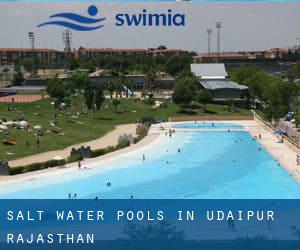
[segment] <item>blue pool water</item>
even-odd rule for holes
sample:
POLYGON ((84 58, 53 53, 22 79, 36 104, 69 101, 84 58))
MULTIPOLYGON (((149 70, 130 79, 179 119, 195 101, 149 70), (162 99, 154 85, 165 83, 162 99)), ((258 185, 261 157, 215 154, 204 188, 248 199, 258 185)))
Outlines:
POLYGON ((197 121, 199 122, 180 123, 173 125, 173 128, 179 128, 198 129, 243 129, 243 126, 238 124, 229 123, 215 122, 208 122, 210 121, 205 122, 201 122, 197 121))
POLYGON ((9 184, 0 188, 0 198, 67 198, 69 193, 76 193, 78 198, 130 198, 131 194, 135 198, 271 198, 300 198, 300 187, 265 150, 259 150, 260 146, 246 131, 232 132, 177 132, 171 137, 163 135, 149 145, 132 152, 123 154, 110 162, 100 161, 92 165, 82 164, 91 170, 79 170, 75 168, 63 170, 58 174, 41 176, 31 180, 9 184), (141 161, 143 153, 146 158, 145 162, 141 161), (111 182, 111 187, 106 186, 106 182, 111 182), (104 171, 102 169, 108 166, 111 168, 104 171), (179 147, 181 152, 177 153, 179 147))

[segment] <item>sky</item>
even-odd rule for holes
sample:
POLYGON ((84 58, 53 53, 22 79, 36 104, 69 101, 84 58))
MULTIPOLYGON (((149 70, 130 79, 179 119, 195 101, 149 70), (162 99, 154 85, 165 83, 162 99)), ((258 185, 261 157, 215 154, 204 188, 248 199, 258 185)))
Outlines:
MULTIPOLYGON (((100 29, 86 32, 80 31, 72 31, 72 47, 77 48, 81 46, 89 48, 149 48, 164 45, 170 48, 177 48, 200 52, 207 52, 207 28, 212 28, 212 41, 211 45, 212 51, 216 51, 216 36, 215 21, 222 21, 221 38, 221 51, 261 50, 278 47, 290 47, 297 44, 296 38, 300 36, 299 24, 300 20, 300 3, 206 3, 176 2, 170 3, 164 2, 140 3, 108 3, 92 2, 98 7, 99 11, 93 18, 105 17, 104 27, 100 29), (120 13, 135 14, 141 13, 144 8, 149 13, 166 13, 170 8, 173 14, 178 13, 185 15, 185 26, 147 27, 140 26, 136 27, 124 26, 115 26, 115 16, 120 13)), ((61 12, 71 12, 87 16, 87 10, 91 3, 63 2, 42 3, 38 2, 32 3, 8 3, 0 2, 0 48, 7 48, 17 47, 26 48, 30 47, 28 36, 29 31, 35 32, 36 48, 45 48, 63 49, 62 32, 66 29, 58 26, 45 26, 37 29, 38 24, 49 21, 48 17, 53 14, 61 12)))

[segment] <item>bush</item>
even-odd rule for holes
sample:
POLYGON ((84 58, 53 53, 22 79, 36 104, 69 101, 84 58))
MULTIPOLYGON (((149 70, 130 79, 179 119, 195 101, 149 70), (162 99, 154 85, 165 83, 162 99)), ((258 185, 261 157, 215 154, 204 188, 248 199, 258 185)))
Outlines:
POLYGON ((105 150, 106 149, 96 149, 98 150, 93 150, 92 153, 92 158, 104 155, 106 153, 105 150))
POLYGON ((155 119, 151 116, 145 116, 141 118, 140 121, 141 123, 146 124, 144 123, 151 124, 155 122, 155 119))
POLYGON ((14 175, 23 173, 28 172, 45 169, 48 168, 65 165, 66 163, 67 162, 63 159, 64 160, 51 160, 44 162, 33 163, 28 165, 12 168, 10 168, 10 175, 14 175))
POLYGON ((120 149, 130 146, 130 142, 128 141, 123 141, 119 143, 116 147, 116 149, 120 149))
POLYGON ((24 167, 20 166, 22 167, 14 167, 9 169, 9 175, 15 175, 19 174, 24 173, 25 170, 24 167))

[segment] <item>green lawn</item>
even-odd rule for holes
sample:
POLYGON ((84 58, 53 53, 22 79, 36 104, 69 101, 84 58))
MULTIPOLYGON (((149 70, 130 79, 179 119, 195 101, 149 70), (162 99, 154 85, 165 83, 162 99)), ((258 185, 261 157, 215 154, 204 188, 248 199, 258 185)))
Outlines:
MULTIPOLYGON (((109 131, 113 129, 116 125, 136 122, 140 118, 144 116, 151 116, 157 119, 162 119, 166 120, 171 116, 187 115, 179 113, 179 107, 171 102, 166 108, 161 108, 157 110, 152 110, 150 106, 140 102, 122 99, 121 104, 116 112, 110 100, 105 100, 101 110, 97 111, 94 119, 92 113, 86 114, 81 114, 80 119, 72 118, 78 111, 86 111, 81 98, 72 100, 72 106, 60 112, 52 106, 50 99, 43 100, 32 103, 15 103, 11 105, 13 111, 7 111, 7 104, 0 103, 0 119, 6 118, 8 120, 19 119, 24 115, 30 126, 41 125, 45 134, 39 138, 40 144, 38 147, 36 142, 37 138, 34 133, 13 128, 9 125, 9 135, 0 134, 0 160, 11 160, 30 155, 51 150, 60 149, 70 145, 94 139, 102 136, 109 131), (63 133, 45 132, 51 129, 50 121, 54 119, 54 114, 57 114, 57 127, 63 128, 63 133), (13 146, 1 144, 3 139, 12 140, 16 141, 17 145, 13 146), (27 140, 30 145, 26 145, 27 140), (13 153, 11 156, 7 153, 13 153)), ((219 105, 209 104, 207 107, 208 113, 203 114, 201 109, 195 109, 193 115, 205 115, 210 114, 231 115, 238 114, 236 115, 250 114, 249 110, 237 110, 233 112, 223 106, 219 105)))

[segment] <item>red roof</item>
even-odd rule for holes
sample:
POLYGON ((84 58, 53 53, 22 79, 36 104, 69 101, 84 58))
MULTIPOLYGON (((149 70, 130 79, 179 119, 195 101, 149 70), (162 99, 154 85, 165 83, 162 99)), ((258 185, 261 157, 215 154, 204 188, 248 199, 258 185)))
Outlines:
MULTIPOLYGON (((33 50, 30 48, 0 48, 0 52, 30 52, 33 50)), ((57 50, 45 48, 35 48, 34 51, 37 52, 58 52, 57 50)))
POLYGON ((144 49, 122 49, 106 48, 84 48, 82 49, 78 49, 78 52, 82 52, 80 51, 87 52, 146 52, 146 50, 144 49))

